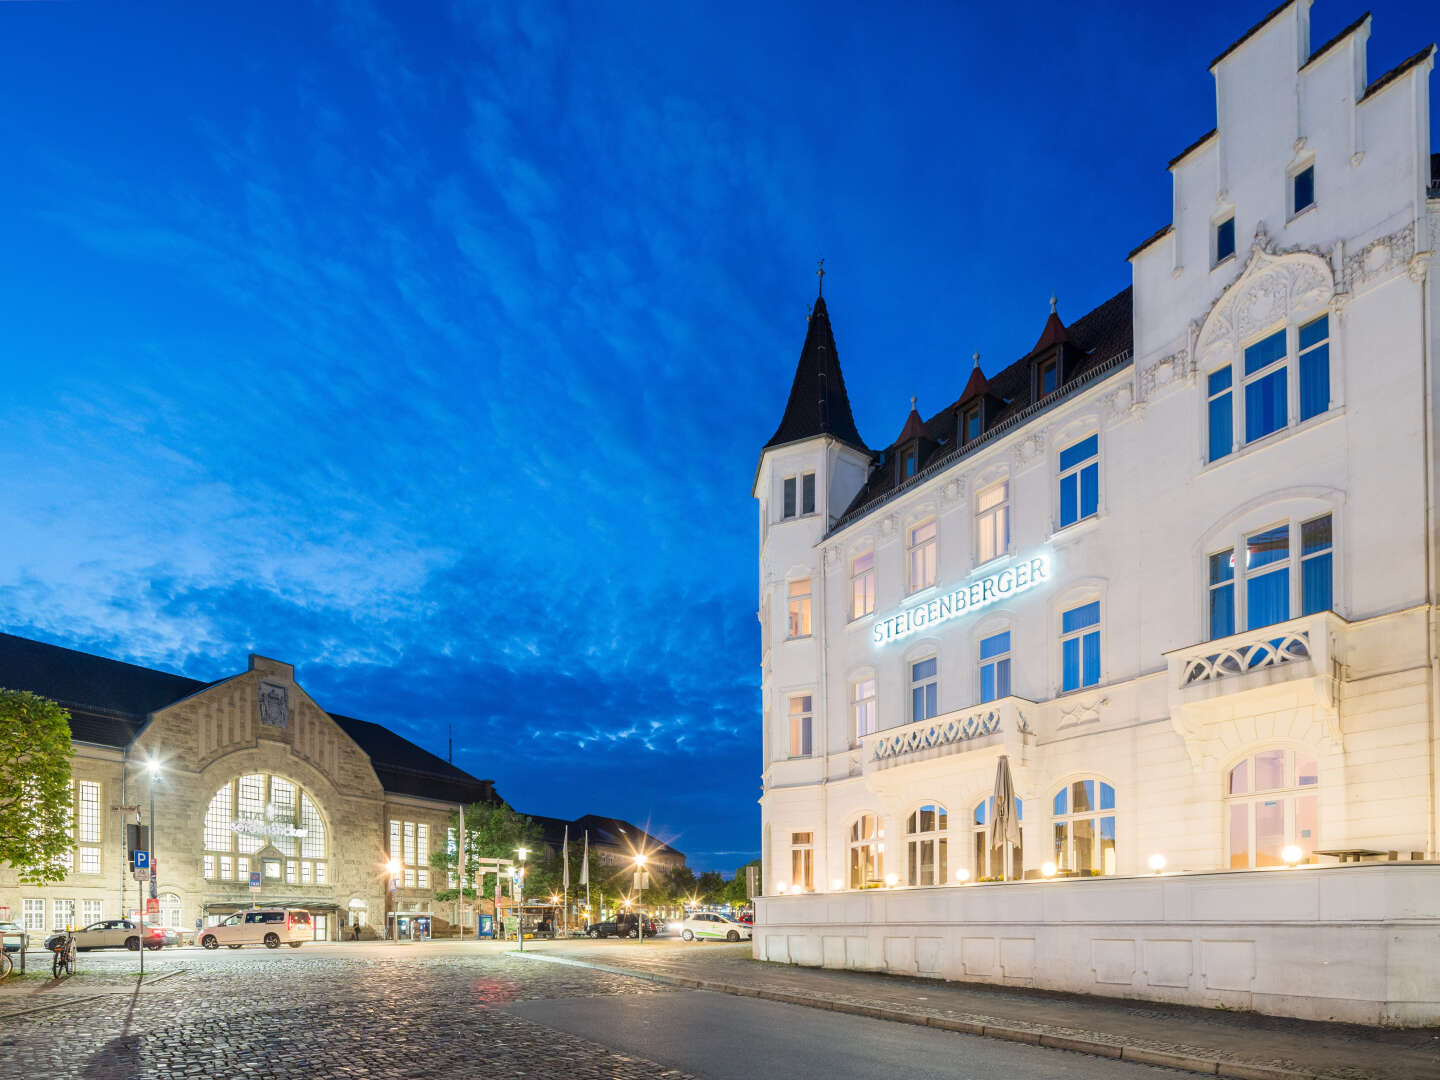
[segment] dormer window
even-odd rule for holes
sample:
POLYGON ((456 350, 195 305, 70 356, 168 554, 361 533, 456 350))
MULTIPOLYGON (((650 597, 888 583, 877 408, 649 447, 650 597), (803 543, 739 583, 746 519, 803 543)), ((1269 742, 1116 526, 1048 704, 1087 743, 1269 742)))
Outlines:
POLYGON ((980 406, 977 405, 967 410, 963 416, 963 440, 967 442, 979 438, 983 430, 980 406))
POLYGON ((913 450, 909 450, 903 455, 902 476, 907 479, 914 476, 916 472, 917 462, 917 451, 913 450))
POLYGON ((1058 363, 1054 358, 1039 364, 1037 372, 1037 379, 1038 397, 1043 397, 1054 391, 1058 386, 1058 363))

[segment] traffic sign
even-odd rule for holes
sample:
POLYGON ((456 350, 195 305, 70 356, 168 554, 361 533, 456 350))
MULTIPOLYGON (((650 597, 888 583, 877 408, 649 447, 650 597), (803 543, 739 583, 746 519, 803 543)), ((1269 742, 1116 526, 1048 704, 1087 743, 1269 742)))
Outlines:
POLYGON ((140 868, 138 867, 132 872, 136 881, 148 881, 151 877, 151 872, 149 867, 140 868))
POLYGON ((259 890, 261 887, 261 873, 257 871, 252 871, 249 875, 249 887, 254 890, 259 890))
POLYGON ((159 914, 159 903, 158 898, 149 898, 146 902, 146 914, 159 914))
POLYGON ((111 812, 120 813, 133 813, 138 814, 140 809, 139 805, 112 805, 111 812))
POLYGON ((134 867, 137 871, 143 868, 148 870, 150 866, 150 855, 149 851, 143 850, 137 850, 133 852, 133 861, 134 867))

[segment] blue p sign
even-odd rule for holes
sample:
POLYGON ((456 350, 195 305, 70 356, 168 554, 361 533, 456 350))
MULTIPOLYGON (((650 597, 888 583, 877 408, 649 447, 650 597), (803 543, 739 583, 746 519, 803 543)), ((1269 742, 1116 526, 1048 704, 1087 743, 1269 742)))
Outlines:
POLYGON ((136 869, 148 869, 150 865, 150 852, 142 850, 136 850, 134 853, 134 865, 136 869))

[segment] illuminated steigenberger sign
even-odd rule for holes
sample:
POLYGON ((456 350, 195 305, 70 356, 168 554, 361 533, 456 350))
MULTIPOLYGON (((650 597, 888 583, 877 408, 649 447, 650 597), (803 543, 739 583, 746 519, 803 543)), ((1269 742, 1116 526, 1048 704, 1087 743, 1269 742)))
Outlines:
POLYGON ((294 826, 293 821, 282 820, 275 804, 271 802, 264 807, 264 820, 251 817, 242 818, 232 821, 230 827, 234 833, 267 839, 284 838, 305 838, 308 830, 294 826))
POLYGON ((872 629, 874 644, 878 646, 904 637, 921 629, 969 614, 993 603, 1026 591, 1049 580, 1049 559, 1043 553, 972 582, 935 598, 903 608, 898 613, 877 619, 872 629))

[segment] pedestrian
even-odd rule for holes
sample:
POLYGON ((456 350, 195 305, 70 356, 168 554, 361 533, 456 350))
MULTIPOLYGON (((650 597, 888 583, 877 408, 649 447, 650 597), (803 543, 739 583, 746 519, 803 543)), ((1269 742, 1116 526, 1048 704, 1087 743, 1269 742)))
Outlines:
POLYGON ((361 938, 361 923, 359 918, 357 915, 354 924, 354 941, 358 942, 361 938))

